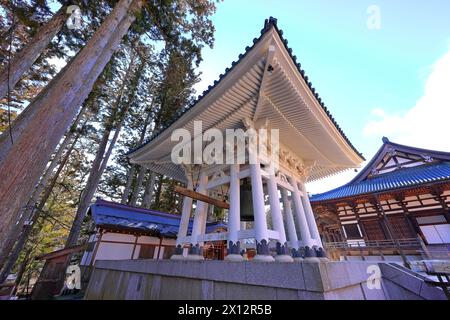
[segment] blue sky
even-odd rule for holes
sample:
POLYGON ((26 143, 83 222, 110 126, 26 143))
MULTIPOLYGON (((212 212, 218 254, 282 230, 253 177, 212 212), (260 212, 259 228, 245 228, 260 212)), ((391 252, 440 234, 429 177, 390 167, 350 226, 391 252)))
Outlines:
MULTIPOLYGON (((421 117, 419 122, 414 115, 419 101, 426 96, 426 88, 434 72, 437 83, 446 83, 450 89, 450 79, 443 74, 449 58, 439 65, 439 61, 450 55, 450 1, 445 0, 423 1, 365 1, 357 0, 336 1, 326 0, 306 1, 282 0, 276 1, 262 0, 226 0, 217 4, 217 11, 212 20, 216 28, 214 49, 204 49, 200 70, 203 74, 202 81, 197 87, 200 93, 215 80, 259 34, 265 19, 271 16, 278 18, 278 24, 306 73, 339 124, 350 139, 366 158, 370 159, 380 146, 383 134, 396 142, 450 151, 450 145, 448 139, 439 135, 432 124, 437 118, 445 116, 440 111, 450 109, 449 100, 430 106, 434 101, 441 101, 442 94, 446 100, 445 88, 430 89, 435 98, 424 101, 431 107, 430 112, 422 112, 426 118, 421 117), (380 10, 381 28, 376 31, 367 27, 368 7, 375 4, 380 10), (417 140, 411 126, 421 127, 424 122, 427 132, 417 140)), ((346 182, 354 173, 349 173, 310 185, 310 192, 322 192, 346 182)))
MULTIPOLYGON (((362 0, 226 0, 217 4, 217 11, 212 19, 216 29, 214 47, 203 49, 203 60, 199 69, 202 74, 202 81, 195 87, 200 94, 229 67, 260 32, 265 19, 272 16, 278 19, 278 24, 309 78, 338 123, 355 146, 369 160, 381 145, 381 136, 387 136, 391 141, 419 147, 445 151, 450 151, 449 127, 450 111, 450 0, 411 1, 401 0, 366 1, 362 0), (370 16, 367 9, 375 5, 380 11, 380 29, 369 29, 366 24, 370 16)), ((356 173, 350 170, 342 174, 307 185, 311 193, 324 192, 348 182, 356 173)))

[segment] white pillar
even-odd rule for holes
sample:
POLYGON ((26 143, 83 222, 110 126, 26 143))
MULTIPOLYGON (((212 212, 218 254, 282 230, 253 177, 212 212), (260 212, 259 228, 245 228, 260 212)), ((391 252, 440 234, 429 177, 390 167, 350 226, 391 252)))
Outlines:
POLYGON ((279 244, 277 244, 277 256, 275 260, 285 262, 292 262, 293 260, 291 256, 287 254, 288 252, 286 241, 286 237, 283 219, 281 211, 279 194, 274 170, 272 166, 269 169, 269 178, 267 181, 267 187, 269 195, 269 202, 270 204, 272 221, 274 230, 278 232, 279 236, 279 244))
POLYGON ((281 210, 278 191, 275 175, 272 169, 269 169, 269 178, 267 181, 267 188, 269 195, 269 200, 271 211, 272 221, 274 230, 279 233, 279 242, 283 245, 286 241, 286 237, 284 227, 283 218, 282 220, 281 210))
POLYGON ((225 258, 225 260, 232 261, 242 261, 244 260, 240 253, 240 246, 238 243, 238 233, 240 229, 240 180, 238 176, 239 170, 239 164, 230 164, 230 177, 229 200, 230 206, 229 210, 228 223, 228 254, 225 258))
MULTIPOLYGON (((188 226, 192 208, 192 205, 193 199, 189 197, 185 196, 184 195, 183 202, 182 213, 181 217, 179 230, 177 238, 177 245, 181 244, 180 239, 187 236, 188 226)), ((192 190, 193 190, 193 186, 192 179, 188 178, 188 180, 187 189, 192 190)))
POLYGON ((291 247, 297 250, 298 250, 299 246, 298 245, 298 239, 295 226, 295 222, 293 217, 291 205, 286 189, 280 188, 282 198, 284 211, 286 222, 288 236, 291 247))
MULTIPOLYGON (((306 217, 302 203, 299 189, 296 182, 293 178, 289 178, 289 181, 293 188, 293 192, 292 194, 295 207, 295 212, 296 214, 302 241, 304 247, 308 247, 312 252, 314 243, 311 237, 306 217)), ((311 253, 307 252, 307 253, 308 256, 311 253)))
POLYGON ((249 150, 250 174, 251 178, 254 219, 254 224, 255 236, 257 243, 257 255, 252 259, 255 261, 274 261, 273 257, 269 255, 269 245, 268 230, 265 209, 263 187, 260 164, 255 150, 249 150), (258 247, 261 249, 258 252, 258 247))
MULTIPOLYGON (((195 251, 195 245, 202 246, 196 238, 201 234, 203 229, 203 225, 206 221, 205 216, 207 212, 207 203, 201 201, 197 201, 192 230, 191 237, 191 242, 195 251)), ((208 181, 208 176, 203 172, 201 172, 199 177, 198 186, 196 190, 199 193, 204 194, 208 193, 206 188, 208 181)), ((199 256, 199 252, 194 252, 193 256, 199 256)), ((202 255, 200 258, 203 259, 202 255)), ((187 255, 190 256, 192 255, 187 255)))
MULTIPOLYGON (((177 237, 176 246, 176 250, 174 255, 170 258, 175 260, 179 259, 183 259, 183 247, 184 243, 181 240, 182 238, 187 236, 188 227, 192 208, 192 204, 193 200, 190 197, 184 196, 183 201, 182 214, 181 216, 179 229, 177 237)), ((187 177, 188 180, 187 189, 193 190, 193 185, 191 177, 187 177)))
POLYGON ((303 194, 301 197, 303 206, 305 210, 306 218, 308 222, 310 233, 312 237, 316 242, 316 245, 322 248, 323 247, 322 243, 315 218, 314 215, 305 186, 304 187, 303 181, 299 183, 300 190, 301 190, 303 194))
MULTIPOLYGON (((200 234, 206 234, 206 227, 208 215, 209 204, 205 203, 203 208, 204 212, 202 215, 201 227, 200 234)), ((203 244, 204 243, 201 243, 201 247, 203 244)), ((207 191, 206 194, 208 195, 207 191)))

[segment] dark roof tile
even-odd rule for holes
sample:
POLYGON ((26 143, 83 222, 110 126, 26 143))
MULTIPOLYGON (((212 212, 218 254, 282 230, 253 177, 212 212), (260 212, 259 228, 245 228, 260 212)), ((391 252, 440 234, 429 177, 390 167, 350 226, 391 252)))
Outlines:
MULTIPOLYGON (((134 207, 130 206, 98 199, 95 204, 90 206, 90 213, 96 225, 100 227, 107 227, 132 231, 148 233, 154 235, 160 235, 173 238, 177 236, 181 216, 143 208, 134 207)), ((207 233, 212 231, 217 228, 222 227, 226 228, 225 224, 218 222, 208 223, 206 229, 207 233)), ((192 229, 193 222, 191 218, 188 228, 189 233, 192 229)))
POLYGON ((311 202, 318 202, 356 196, 371 193, 378 193, 400 188, 413 187, 432 182, 450 180, 450 162, 443 162, 439 163, 427 164, 413 167, 399 169, 391 172, 380 174, 359 182, 350 182, 342 186, 324 193, 316 194, 311 197, 311 202))

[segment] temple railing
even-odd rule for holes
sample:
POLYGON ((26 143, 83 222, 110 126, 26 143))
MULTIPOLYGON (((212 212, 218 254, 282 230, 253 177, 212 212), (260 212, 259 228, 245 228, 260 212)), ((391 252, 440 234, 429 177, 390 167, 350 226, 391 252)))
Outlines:
POLYGON ((325 249, 342 249, 347 250, 370 249, 396 249, 400 248, 409 249, 407 248, 416 249, 420 249, 421 245, 420 241, 416 238, 410 238, 406 239, 402 239, 380 240, 350 240, 342 242, 332 242, 324 243, 325 249))

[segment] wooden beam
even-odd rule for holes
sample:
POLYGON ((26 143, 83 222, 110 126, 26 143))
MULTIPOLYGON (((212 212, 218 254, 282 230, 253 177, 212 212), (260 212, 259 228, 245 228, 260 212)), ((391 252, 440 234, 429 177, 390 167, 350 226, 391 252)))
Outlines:
POLYGON ((180 194, 191 198, 197 200, 208 203, 220 208, 229 209, 229 203, 216 199, 200 193, 185 188, 180 186, 175 186, 174 189, 175 192, 180 194))

